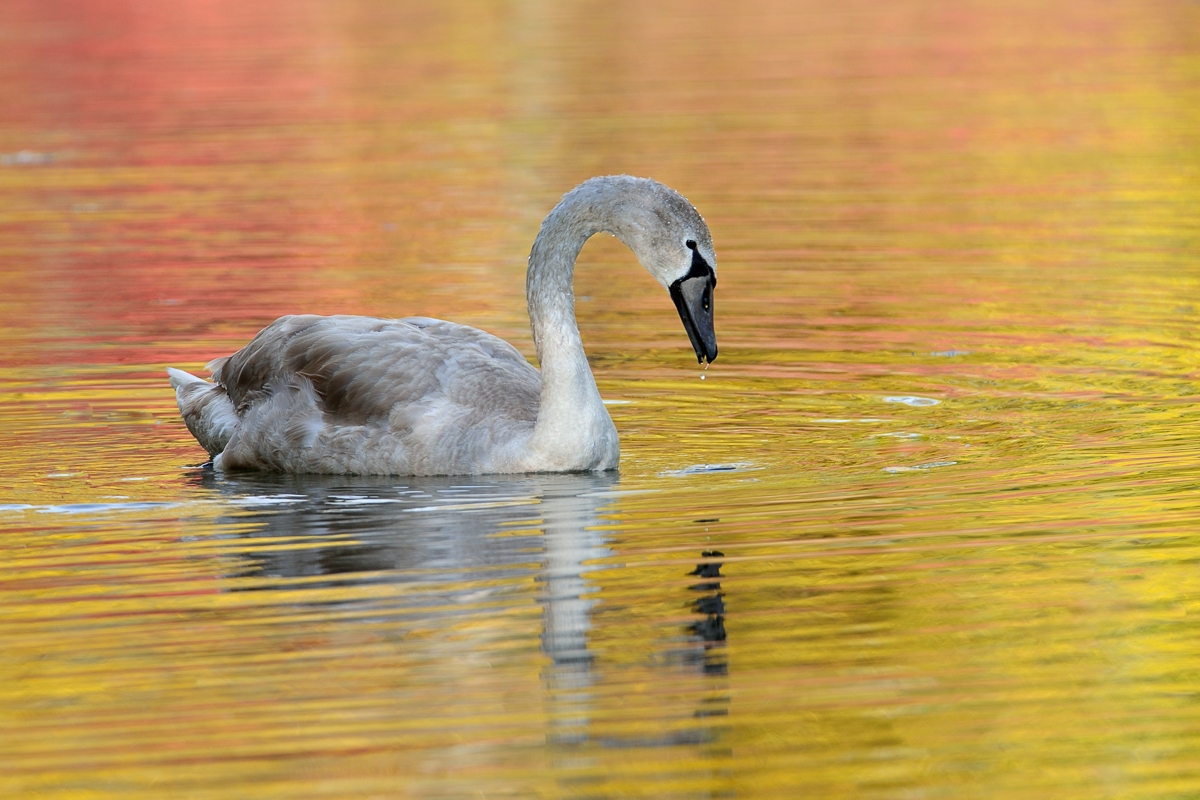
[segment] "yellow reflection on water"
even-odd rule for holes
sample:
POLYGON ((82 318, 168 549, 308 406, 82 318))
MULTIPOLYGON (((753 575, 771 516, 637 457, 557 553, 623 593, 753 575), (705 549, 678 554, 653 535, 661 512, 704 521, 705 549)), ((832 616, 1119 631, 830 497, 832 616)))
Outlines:
POLYGON ((704 3, 201 3, 130 5, 78 1, 0 7, 0 438, 0 795, 57 797, 1192 797, 1197 793, 1197 577, 1200 243, 1200 7, 1193 3, 704 3), (481 326, 532 352, 524 311, 523 262, 543 214, 578 180, 615 171, 651 175, 682 190, 706 216, 717 242, 719 359, 701 378, 671 306, 622 246, 604 237, 587 244, 576 275, 577 314, 599 384, 623 438, 620 475, 404 482, 213 476, 177 417, 162 371, 228 354, 277 314, 300 311, 439 316, 481 326))

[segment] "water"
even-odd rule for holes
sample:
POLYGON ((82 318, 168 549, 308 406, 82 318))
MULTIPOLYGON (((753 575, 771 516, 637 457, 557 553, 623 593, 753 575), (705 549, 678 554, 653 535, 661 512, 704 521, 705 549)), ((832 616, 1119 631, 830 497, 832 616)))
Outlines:
POLYGON ((0 611, 0 796, 61 798, 565 797, 1184 798, 1200 796, 1200 545, 1195 534, 1200 482, 1200 5, 1192 2, 740 3, 227 2, 152 4, 75 1, 0 5, 0 611), (585 343, 623 441, 619 475, 418 479, 215 477, 179 421, 162 371, 230 353, 275 315, 295 311, 438 316, 484 327, 532 353, 524 312, 523 261, 542 215, 577 181, 613 171, 651 175, 683 191, 708 218, 718 250, 720 359, 702 375, 667 299, 617 242, 599 238, 585 247, 575 284, 585 343))

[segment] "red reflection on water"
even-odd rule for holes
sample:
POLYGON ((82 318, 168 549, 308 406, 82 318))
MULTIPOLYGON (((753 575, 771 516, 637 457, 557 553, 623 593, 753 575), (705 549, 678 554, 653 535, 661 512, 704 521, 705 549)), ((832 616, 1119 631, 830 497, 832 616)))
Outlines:
MULTIPOLYGON (((318 101, 330 88, 319 54, 333 45, 320 3, 303 2, 208 0, 201 2, 154 3, 131 0, 12 0, 0 8, 0 25, 9 32, 0 64, 4 76, 0 120, 6 127, 64 126, 106 138, 123 162, 190 163, 227 159, 230 154, 197 152, 149 137, 291 122, 328 113, 318 101)), ((274 148, 264 142, 264 155, 274 148)))
MULTIPOLYGON (((4 193, 20 211, 0 224, 0 237, 13 272, 10 323, 34 345, 8 348, 6 363, 155 362, 163 358, 161 339, 211 337, 223 324, 240 330, 299 306, 315 294, 336 305, 342 292, 312 277, 322 240, 337 239, 351 224, 335 193, 292 177, 313 160, 311 138, 299 134, 309 121, 333 121, 331 74, 320 57, 336 44, 320 3, 204 1, 168 4, 118 1, 15 2, 0 6, 0 29, 10 32, 0 53, 0 150, 48 153, 50 162, 11 169, 4 193)), ((209 355, 190 349, 188 361, 209 355)))

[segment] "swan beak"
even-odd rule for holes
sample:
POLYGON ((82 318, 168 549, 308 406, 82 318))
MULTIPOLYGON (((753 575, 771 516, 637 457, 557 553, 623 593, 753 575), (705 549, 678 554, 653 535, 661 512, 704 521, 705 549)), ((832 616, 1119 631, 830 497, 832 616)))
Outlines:
POLYGON ((702 274, 697 274, 695 270, 672 284, 669 290, 698 359, 698 363, 713 362, 717 356, 718 351, 713 322, 713 296, 716 283, 715 275, 710 268, 702 274))

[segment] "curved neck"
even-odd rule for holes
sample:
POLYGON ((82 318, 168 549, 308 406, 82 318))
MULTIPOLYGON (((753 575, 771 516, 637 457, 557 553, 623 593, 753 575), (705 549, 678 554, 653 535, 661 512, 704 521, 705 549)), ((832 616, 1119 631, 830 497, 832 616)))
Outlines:
POLYGON ((547 370, 565 366, 564 357, 577 350, 582 354, 582 344, 574 313, 573 272, 576 259, 587 239, 598 231, 594 226, 577 224, 576 220, 565 219, 553 212, 544 222, 530 254, 527 275, 527 300, 531 326, 538 357, 544 377, 547 370))
POLYGON ((539 428, 551 417, 559 417, 600 402, 599 393, 586 358, 574 311, 573 272, 576 259, 587 239, 601 229, 560 206, 545 219, 531 251, 527 274, 527 300, 531 326, 542 376, 541 401, 538 422, 539 428))
POLYGON ((527 299, 532 331, 541 370, 541 403, 533 437, 536 446, 543 449, 574 448, 615 430, 602 401, 584 351, 574 312, 573 271, 576 258, 589 237, 600 231, 609 231, 623 239, 621 205, 617 198, 616 186, 585 186, 567 194, 545 219, 530 253, 527 275, 527 299))

